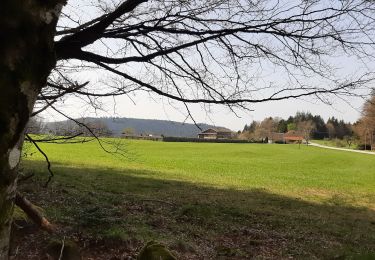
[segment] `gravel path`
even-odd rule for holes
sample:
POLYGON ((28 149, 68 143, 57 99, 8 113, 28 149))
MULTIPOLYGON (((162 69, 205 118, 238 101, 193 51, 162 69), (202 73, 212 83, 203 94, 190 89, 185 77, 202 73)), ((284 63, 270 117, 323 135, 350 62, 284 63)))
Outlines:
POLYGON ((361 153, 366 154, 375 155, 375 152, 367 151, 358 150, 342 148, 334 147, 327 146, 309 142, 309 146, 310 145, 322 148, 337 150, 352 152, 361 153))

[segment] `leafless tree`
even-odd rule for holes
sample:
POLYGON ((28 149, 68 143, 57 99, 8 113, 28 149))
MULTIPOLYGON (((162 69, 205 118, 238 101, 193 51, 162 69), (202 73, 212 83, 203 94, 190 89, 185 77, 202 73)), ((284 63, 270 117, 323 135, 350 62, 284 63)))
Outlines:
POLYGON ((257 125, 253 134, 252 135, 253 139, 260 140, 265 141, 263 140, 268 140, 268 138, 272 138, 271 137, 274 132, 276 132, 279 119, 277 118, 268 117, 263 120, 257 125))
POLYGON ((329 123, 326 124, 326 125, 328 132, 329 139, 334 139, 336 136, 336 132, 335 128, 333 124, 329 122, 329 123))
POLYGON ((375 140, 374 141, 375 135, 375 91, 373 91, 371 96, 365 103, 362 110, 362 115, 358 122, 357 123, 354 128, 356 133, 359 137, 361 143, 364 144, 365 149, 367 149, 367 146, 373 147, 375 140))
POLYGON ((37 117, 31 117, 26 127, 26 133, 33 134, 40 134, 43 130, 43 123, 41 119, 37 117))
POLYGON ((189 103, 226 104, 229 108, 240 107, 244 108, 247 104, 303 97, 312 95, 329 104, 331 95, 342 97, 361 95, 372 78, 371 73, 346 73, 344 77, 338 77, 332 57, 337 56, 366 61, 374 56, 374 2, 365 0, 321 1, 296 0, 292 1, 225 0, 197 1, 168 0, 164 1, 130 0, 99 1, 91 7, 81 7, 72 0, 37 1, 3 0, 0 5, 0 85, 1 89, 0 102, 0 259, 7 259, 9 244, 9 233, 14 200, 16 192, 17 169, 26 125, 30 117, 48 109, 58 110, 65 99, 75 96, 95 106, 100 97, 126 95, 135 91, 154 93, 172 100, 183 102, 190 117, 189 103), (78 71, 91 71, 97 74, 110 73, 117 77, 113 80, 100 85, 91 83, 89 79, 76 78, 78 71), (276 83, 265 79, 272 73, 281 80, 276 83), (83 15, 88 8, 89 15, 83 15))
POLYGON ((297 131, 298 131, 303 134, 306 141, 307 146, 308 144, 313 131, 317 128, 316 127, 315 123, 311 120, 306 120, 308 121, 301 121, 297 122, 297 131))

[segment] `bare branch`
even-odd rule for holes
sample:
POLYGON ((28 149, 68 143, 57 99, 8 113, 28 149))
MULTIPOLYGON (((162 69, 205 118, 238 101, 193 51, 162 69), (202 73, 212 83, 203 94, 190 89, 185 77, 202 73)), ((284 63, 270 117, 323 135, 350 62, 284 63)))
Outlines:
POLYGON ((27 140, 31 142, 44 157, 47 163, 47 169, 49 173, 49 175, 48 179, 45 184, 45 186, 46 188, 52 179, 54 175, 54 174, 51 169, 51 164, 47 155, 39 146, 30 136, 31 135, 26 134, 27 140))

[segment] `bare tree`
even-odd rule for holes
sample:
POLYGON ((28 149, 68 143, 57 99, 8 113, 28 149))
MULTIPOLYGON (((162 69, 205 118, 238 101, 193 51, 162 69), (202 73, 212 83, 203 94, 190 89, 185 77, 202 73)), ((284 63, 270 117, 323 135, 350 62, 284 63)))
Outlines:
POLYGON ((328 133, 329 139, 334 139, 336 136, 336 131, 334 125, 330 122, 326 124, 327 129, 328 133))
POLYGON ((279 120, 278 118, 267 117, 269 118, 266 118, 257 125, 253 134, 254 139, 265 141, 269 142, 268 141, 268 137, 269 139, 276 130, 277 130, 277 127, 279 120))
POLYGON ((371 96, 365 103, 362 110, 362 115, 358 122, 357 123, 354 128, 356 133, 359 137, 361 143, 364 144, 364 148, 367 149, 367 146, 373 147, 375 140, 374 141, 375 131, 375 91, 373 91, 371 96))
POLYGON ((43 130, 43 123, 41 119, 37 117, 32 117, 28 122, 27 126, 26 127, 26 133, 31 134, 41 134, 43 130))
POLYGON ((313 95, 329 104, 329 95, 344 96, 360 95, 372 78, 371 73, 355 74, 341 78, 336 74, 332 56, 343 56, 360 59, 373 58, 374 36, 374 2, 365 0, 321 1, 256 1, 241 0, 185 1, 149 1, 145 0, 99 1, 90 8, 90 15, 84 16, 72 0, 37 1, 3 0, 0 5, 0 84, 1 88, 0 103, 0 259, 8 259, 9 233, 16 190, 17 171, 25 128, 29 118, 47 109, 58 110, 64 99, 75 96, 94 106, 100 97, 123 95, 136 91, 152 93, 184 103, 190 117, 189 103, 224 104, 230 108, 243 107, 247 104, 302 97, 313 95), (102 85, 90 84, 90 77, 80 82, 76 77, 78 71, 90 71, 115 74, 114 80, 102 85), (277 83, 265 80, 269 71, 278 71, 275 76, 286 79, 277 83))
POLYGON ((297 130, 303 134, 306 141, 307 146, 308 144, 313 131, 317 128, 316 127, 315 123, 311 120, 306 120, 308 121, 299 121, 297 124, 297 130))

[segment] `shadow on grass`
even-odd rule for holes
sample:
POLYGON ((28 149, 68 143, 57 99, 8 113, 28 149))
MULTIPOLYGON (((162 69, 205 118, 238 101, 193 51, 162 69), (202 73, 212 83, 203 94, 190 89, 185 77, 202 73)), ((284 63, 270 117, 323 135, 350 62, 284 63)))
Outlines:
POLYGON ((205 186, 199 184, 158 178, 158 172, 132 170, 120 171, 99 168, 83 169, 54 164, 56 175, 47 189, 41 188, 47 176, 42 162, 26 161, 26 168, 36 172, 36 177, 20 185, 20 189, 43 208, 49 218, 63 227, 65 235, 83 236, 89 240, 123 241, 127 246, 133 245, 137 251, 143 242, 154 239, 169 245, 181 259, 246 259, 254 257, 259 258, 327 258, 350 259, 358 254, 366 254, 375 251, 375 212, 371 210, 343 205, 338 198, 332 198, 331 204, 319 204, 271 193, 264 189, 239 190, 221 189, 205 186))

